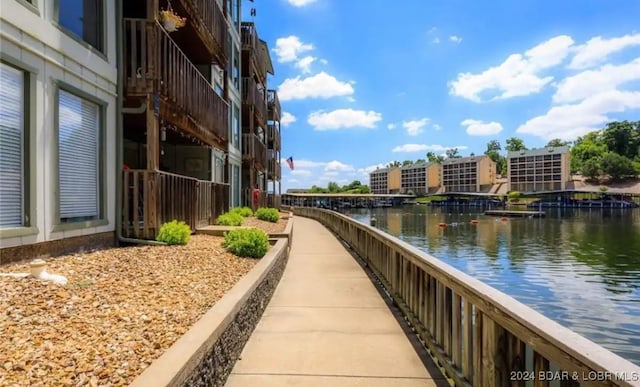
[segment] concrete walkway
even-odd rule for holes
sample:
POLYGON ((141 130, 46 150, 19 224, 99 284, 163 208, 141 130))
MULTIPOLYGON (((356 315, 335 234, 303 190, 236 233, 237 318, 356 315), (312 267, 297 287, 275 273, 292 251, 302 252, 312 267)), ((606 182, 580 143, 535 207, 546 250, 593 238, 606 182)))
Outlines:
POLYGON ((226 386, 306 386, 449 386, 430 361, 424 363, 394 315, 359 264, 327 229, 316 221, 295 216, 293 244, 289 262, 279 285, 262 318, 245 347, 228 380, 226 386))

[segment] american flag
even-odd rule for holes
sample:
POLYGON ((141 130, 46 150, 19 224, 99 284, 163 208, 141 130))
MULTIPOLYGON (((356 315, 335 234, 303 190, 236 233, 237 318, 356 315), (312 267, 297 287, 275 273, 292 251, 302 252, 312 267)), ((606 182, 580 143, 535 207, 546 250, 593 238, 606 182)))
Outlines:
POLYGON ((291 170, 294 170, 294 164, 293 159, 294 158, 290 157, 286 159, 286 161, 291 170))

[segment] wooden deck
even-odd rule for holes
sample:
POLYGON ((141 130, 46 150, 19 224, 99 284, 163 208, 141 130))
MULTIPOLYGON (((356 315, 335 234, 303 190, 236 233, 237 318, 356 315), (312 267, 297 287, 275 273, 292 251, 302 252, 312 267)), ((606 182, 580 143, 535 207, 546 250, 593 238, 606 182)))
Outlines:
POLYGON ((483 213, 486 215, 493 216, 516 217, 544 217, 546 212, 542 211, 524 211, 502 210, 487 210, 483 213))

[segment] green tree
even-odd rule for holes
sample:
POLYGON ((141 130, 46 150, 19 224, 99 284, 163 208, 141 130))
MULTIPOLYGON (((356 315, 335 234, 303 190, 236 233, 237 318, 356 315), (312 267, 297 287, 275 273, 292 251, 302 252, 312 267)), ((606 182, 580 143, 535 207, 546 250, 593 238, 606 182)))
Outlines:
POLYGON ((412 165, 414 163, 413 160, 405 160, 402 162, 402 166, 412 165))
POLYGON ((561 147, 568 146, 570 143, 567 141, 565 141, 557 138, 551 140, 547 143, 546 147, 561 147))
POLYGON ((446 158, 448 159, 457 158, 461 158, 458 148, 450 148, 452 149, 447 149, 445 153, 446 153, 446 158))
MULTIPOLYGON (((587 160, 595 159, 599 166, 599 161, 607 150, 605 145, 601 143, 597 132, 591 132, 586 135, 577 139, 571 151, 571 169, 574 173, 580 171, 586 176, 584 170, 584 165, 587 160)), ((593 162, 587 166, 592 173, 594 165, 593 162)))
POLYGON ((341 190, 339 185, 335 182, 329 182, 327 187, 329 192, 332 193, 339 193, 341 190))
POLYGON ((636 170, 631 159, 615 152, 608 152, 601 158, 601 163, 602 171, 610 176, 614 180, 620 180, 625 177, 631 176, 635 176, 637 171, 636 170))
POLYGON ((598 180, 601 174, 600 162, 599 158, 591 158, 593 159, 588 159, 582 163, 581 170, 583 176, 590 180, 598 180))
POLYGON ((499 174, 505 175, 507 171, 507 164, 506 157, 500 154, 501 146, 498 140, 491 140, 487 145, 487 150, 483 153, 486 155, 492 160, 496 163, 496 173, 499 174))
POLYGON ((424 159, 417 159, 415 162, 417 164, 424 163, 427 161, 424 159))
POLYGON ((394 161, 392 162, 391 162, 387 164, 387 168, 391 168, 400 167, 401 165, 402 164, 398 161, 394 161))
POLYGON ((440 155, 437 155, 433 152, 428 152, 426 155, 428 161, 434 163, 441 163, 444 159, 444 157, 440 155))
POLYGON ((602 132, 602 141, 609 151, 614 152, 622 156, 632 159, 639 155, 638 154, 640 143, 640 131, 638 131, 639 123, 626 121, 620 122, 609 122, 606 127, 602 132))
POLYGON ((523 140, 519 138, 515 137, 511 137, 506 140, 506 143, 505 150, 513 152, 517 151, 526 150, 527 150, 527 148, 524 144, 523 140))

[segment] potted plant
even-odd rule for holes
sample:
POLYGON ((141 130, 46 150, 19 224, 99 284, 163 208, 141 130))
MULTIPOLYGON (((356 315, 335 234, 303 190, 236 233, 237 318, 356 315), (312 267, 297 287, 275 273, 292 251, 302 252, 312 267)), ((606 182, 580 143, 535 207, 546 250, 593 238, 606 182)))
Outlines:
POLYGON ((180 28, 185 26, 187 19, 183 18, 178 15, 170 8, 169 9, 160 11, 160 20, 163 26, 167 32, 173 32, 180 28))

